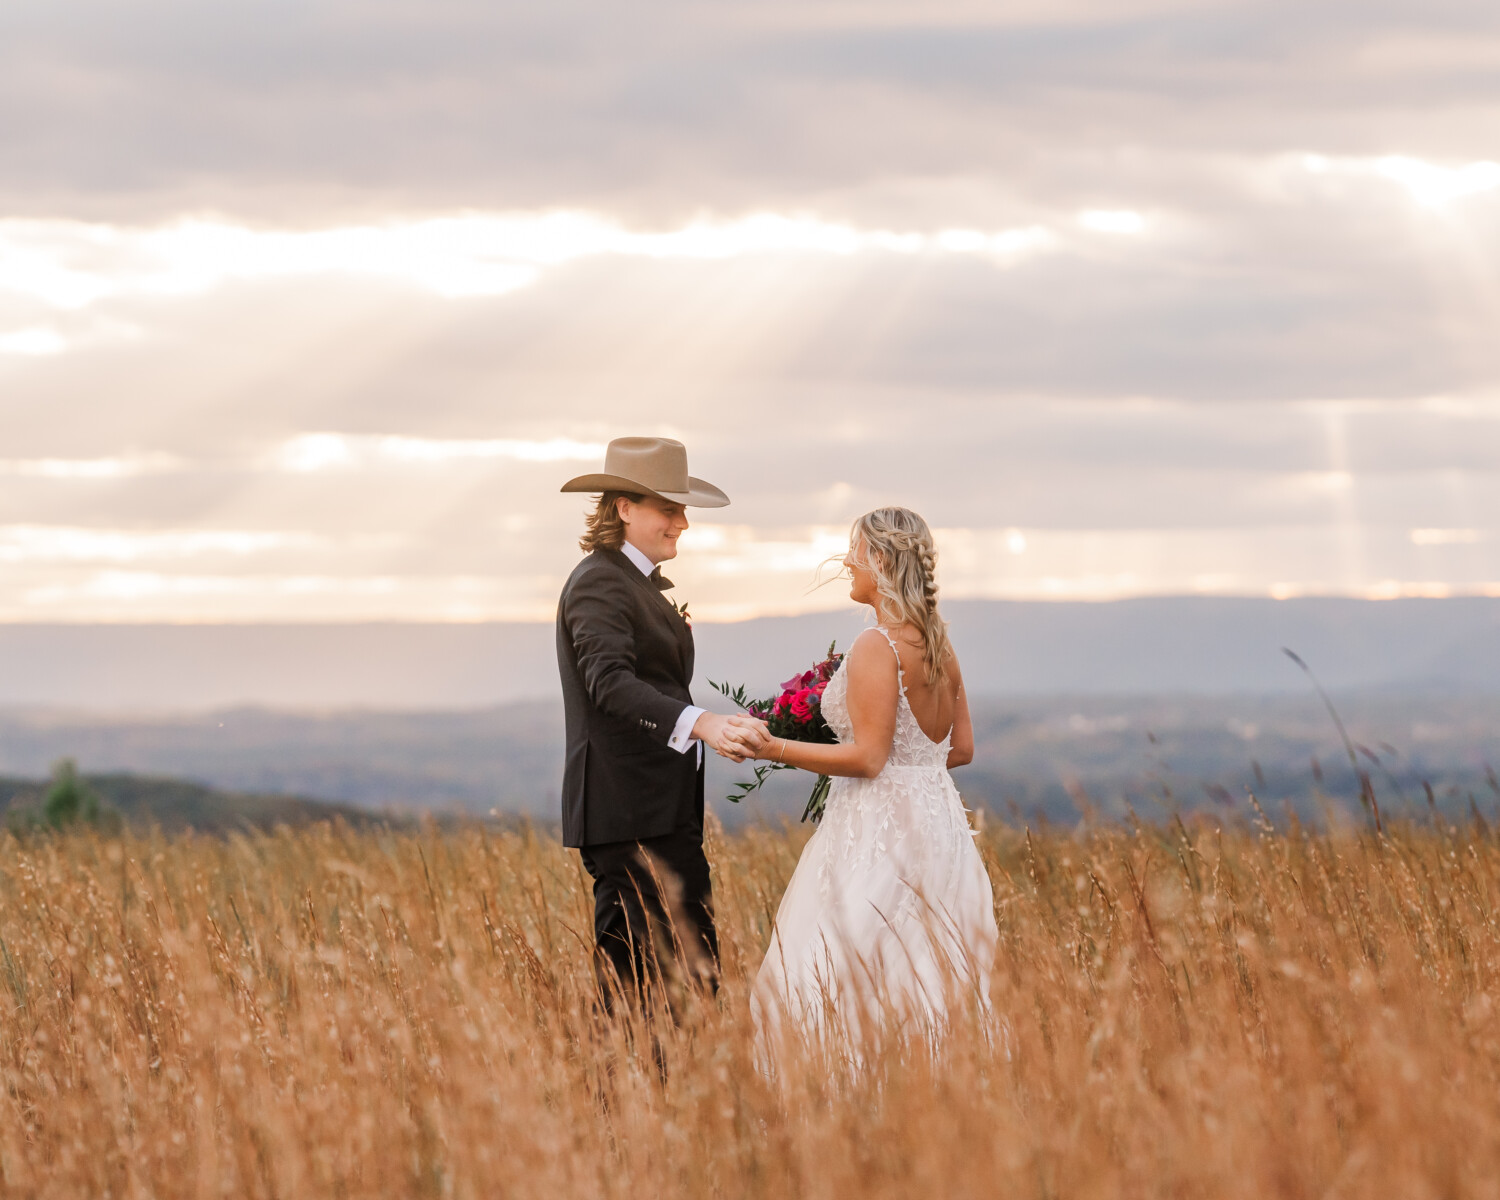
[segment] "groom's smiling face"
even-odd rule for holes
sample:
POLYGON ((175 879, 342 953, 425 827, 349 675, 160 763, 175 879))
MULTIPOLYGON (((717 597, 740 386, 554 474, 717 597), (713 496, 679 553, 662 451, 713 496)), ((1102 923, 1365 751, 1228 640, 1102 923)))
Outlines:
POLYGON ((619 512, 626 529, 626 540, 647 556, 654 564, 673 559, 677 553, 677 540, 680 534, 689 527, 685 506, 646 494, 639 502, 624 498, 619 499, 619 512))

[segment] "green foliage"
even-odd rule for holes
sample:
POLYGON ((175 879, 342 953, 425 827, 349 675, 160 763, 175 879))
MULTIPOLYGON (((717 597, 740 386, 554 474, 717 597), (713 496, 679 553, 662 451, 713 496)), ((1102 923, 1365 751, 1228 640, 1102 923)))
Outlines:
POLYGON ((747 694, 745 685, 741 684, 732 689, 727 682, 717 682, 710 679, 708 681, 712 687, 719 691, 740 708, 748 711, 753 702, 747 694))
POLYGON ((101 808, 98 794, 78 776, 74 760, 65 757, 54 764, 50 785, 43 802, 43 817, 51 828, 60 830, 82 822, 92 825, 98 825, 101 808))
POLYGON ((49 830, 58 832, 85 827, 110 835, 119 833, 123 823, 119 814, 102 801, 97 791, 79 775, 73 758, 64 758, 54 764, 50 781, 39 803, 13 804, 7 814, 7 826, 13 834, 21 835, 49 830))

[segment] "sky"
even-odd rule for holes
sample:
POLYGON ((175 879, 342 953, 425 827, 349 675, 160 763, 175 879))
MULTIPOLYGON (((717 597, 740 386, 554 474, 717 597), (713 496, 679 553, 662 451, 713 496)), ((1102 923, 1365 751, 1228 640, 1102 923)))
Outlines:
POLYGON ((172 0, 7 0, 0 21, 0 622, 545 621, 572 566, 586 498, 557 492, 568 477, 598 469, 610 437, 654 433, 686 442, 692 471, 730 494, 730 508, 697 512, 670 574, 697 617, 722 620, 841 606, 843 588, 814 586, 817 563, 844 548, 851 518, 881 503, 915 507, 937 531, 943 595, 1056 601, 1166 594, 1403 596, 1500 595, 1500 16, 1494 4, 921 0, 620 5, 449 0, 306 0, 227 6, 172 0))

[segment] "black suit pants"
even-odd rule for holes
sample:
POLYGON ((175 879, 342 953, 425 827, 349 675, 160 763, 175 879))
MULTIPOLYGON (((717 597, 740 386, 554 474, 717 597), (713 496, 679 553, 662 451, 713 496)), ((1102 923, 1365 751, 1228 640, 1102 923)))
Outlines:
POLYGON ((594 881, 596 952, 596 969, 604 1006, 611 1011, 619 994, 638 1000, 644 990, 662 981, 668 984, 667 1002, 675 1007, 675 995, 682 987, 717 991, 718 947, 714 922, 709 867, 703 848, 701 827, 695 823, 658 837, 585 846, 580 851, 584 865, 594 881))

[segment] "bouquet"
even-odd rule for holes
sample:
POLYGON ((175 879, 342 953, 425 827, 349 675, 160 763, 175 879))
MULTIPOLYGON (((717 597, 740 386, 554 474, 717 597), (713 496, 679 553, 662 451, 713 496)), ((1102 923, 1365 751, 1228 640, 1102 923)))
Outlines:
MULTIPOLYGON (((826 659, 783 683, 779 695, 767 700, 748 700, 743 684, 731 689, 728 683, 709 683, 752 717, 765 721, 772 736, 794 741, 821 744, 835 744, 838 739, 821 714, 821 699, 826 688, 845 656, 835 651, 836 642, 830 644, 826 659)), ((772 770, 791 769, 791 763, 767 762, 754 767, 754 781, 739 783, 727 799, 737 803, 761 787, 772 770)), ((820 822, 831 782, 830 776, 819 775, 801 819, 820 822)))

